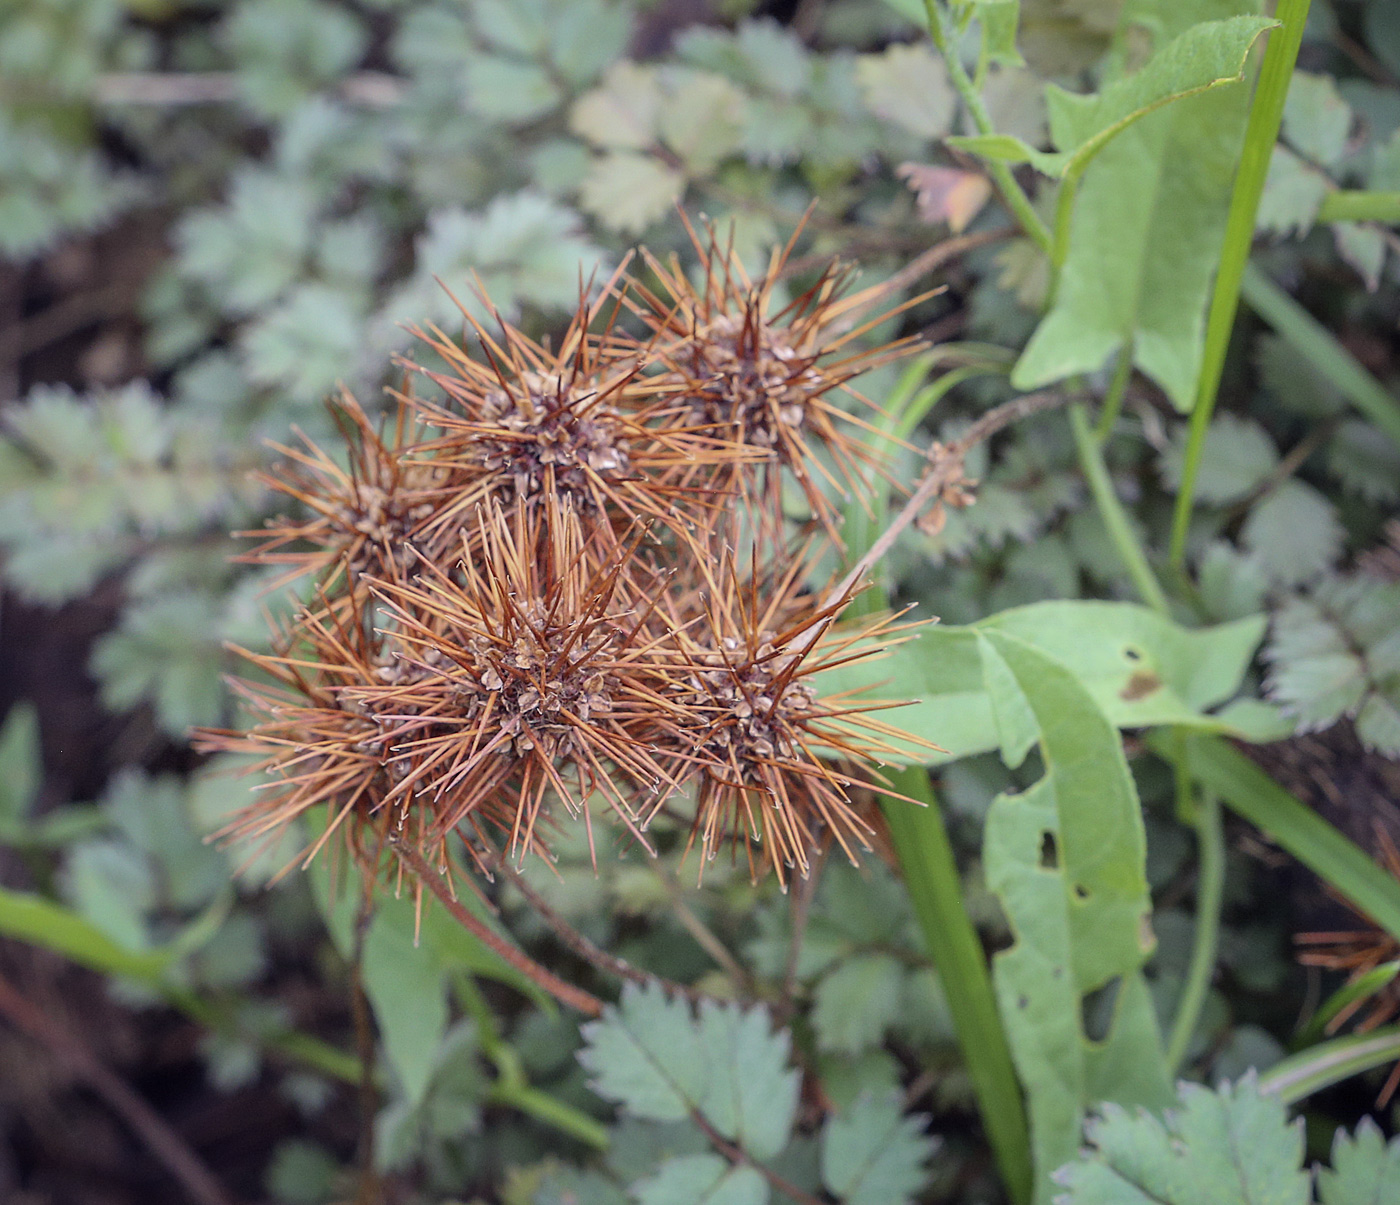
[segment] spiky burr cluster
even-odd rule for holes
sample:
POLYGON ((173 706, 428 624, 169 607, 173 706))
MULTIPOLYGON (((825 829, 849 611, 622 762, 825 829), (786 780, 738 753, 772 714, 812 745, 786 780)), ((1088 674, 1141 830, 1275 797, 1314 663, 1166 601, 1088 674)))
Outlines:
POLYGON ((253 721, 245 730, 201 733, 204 749, 252 754, 269 784, 230 826, 230 835, 270 839, 310 810, 326 808, 329 822, 311 854, 334 835, 371 868, 388 842, 408 842, 432 865, 446 865, 458 838, 484 871, 502 854, 546 853, 551 829, 582 822, 594 844, 592 800, 603 800, 630 838, 650 850, 648 828, 659 813, 684 817, 705 861, 727 846, 745 858, 752 873, 807 874, 814 851, 830 840, 854 860, 873 832, 848 792, 875 779, 893 731, 870 714, 882 706, 848 696, 824 698, 818 673, 831 664, 874 655, 898 630, 891 619, 836 629, 851 591, 826 599, 813 587, 813 566, 838 529, 831 493, 862 492, 877 461, 835 396, 857 372, 906 350, 906 342, 850 355, 838 320, 859 309, 830 270, 787 307, 769 312, 786 249, 757 283, 712 238, 695 240, 704 273, 697 289, 678 268, 649 259, 650 285, 618 275, 579 310, 555 349, 503 323, 494 333, 463 313, 481 353, 475 357, 439 331, 416 331, 438 365, 411 369, 392 420, 377 427, 349 395, 333 406, 349 445, 348 468, 316 446, 279 449, 285 460, 264 482, 302 505, 304 516, 274 521, 243 560, 286 565, 289 577, 312 575, 313 597, 267 655, 245 654, 262 679, 238 684, 253 721), (785 516, 780 482, 788 475, 808 498, 809 516, 785 516))

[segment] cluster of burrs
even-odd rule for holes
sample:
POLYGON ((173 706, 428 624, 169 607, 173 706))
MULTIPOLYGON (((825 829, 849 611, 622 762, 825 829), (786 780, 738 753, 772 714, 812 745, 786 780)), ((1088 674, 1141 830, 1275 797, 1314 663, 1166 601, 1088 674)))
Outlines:
POLYGON ((826 551, 840 545, 838 499, 867 495, 880 460, 863 442, 854 377, 911 349, 911 340, 853 352, 871 293, 844 296, 844 276, 832 268, 787 304, 775 300, 791 243, 755 281, 713 237, 693 239, 701 257, 698 281, 644 253, 642 280, 619 272, 579 308, 556 347, 536 342, 498 318, 490 330, 463 308, 470 351, 437 329, 416 332, 432 366, 411 363, 392 416, 376 424, 348 394, 332 404, 349 449, 344 461, 314 445, 278 448, 284 459, 264 483, 300 504, 300 515, 271 522, 244 558, 311 580, 308 598, 267 655, 243 653, 259 675, 236 686, 251 715, 246 729, 201 733, 203 749, 251 754, 267 780, 228 834, 272 841, 301 816, 325 816, 308 858, 333 837, 371 868, 387 844, 404 844, 440 868, 461 848, 488 872, 497 857, 547 852, 551 831, 582 822, 594 849, 594 814, 613 814, 627 838, 650 850, 649 826, 662 813, 686 825, 705 862, 726 847, 747 860, 751 874, 806 875, 816 853, 832 842, 853 860, 874 834, 870 815, 852 796, 876 782, 896 732, 873 714, 888 704, 822 691, 823 670, 879 653, 900 631, 893 617, 837 626, 855 585, 823 589, 813 576, 826 551))

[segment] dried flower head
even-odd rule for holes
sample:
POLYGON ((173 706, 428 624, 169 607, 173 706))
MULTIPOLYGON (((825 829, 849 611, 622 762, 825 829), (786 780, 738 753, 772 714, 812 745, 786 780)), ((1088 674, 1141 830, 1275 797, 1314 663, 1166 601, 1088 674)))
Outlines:
POLYGON ((316 573, 319 586, 337 595, 337 579, 347 589, 364 576, 394 575, 415 561, 414 539, 442 505, 445 471, 426 457, 407 458, 425 432, 403 404, 398 405, 390 434, 371 420, 348 390, 329 406, 349 450, 349 465, 343 469, 334 457, 303 436, 304 450, 272 443, 285 461, 275 472, 257 474, 262 484, 301 503, 311 514, 299 519, 283 517, 270 521, 263 530, 237 534, 262 538, 263 542, 237 559, 247 563, 288 565, 286 581, 306 573, 316 573))
POLYGON ((758 454, 763 488, 752 490, 753 462, 730 460, 717 467, 721 487, 742 491, 752 512, 770 525, 781 520, 780 473, 790 470, 826 531, 835 537, 837 516, 827 491, 864 497, 868 490, 867 470, 880 468, 879 458, 863 443, 858 432, 874 430, 870 423, 842 408, 832 395, 840 391, 877 416, 879 408, 847 385, 854 377, 917 349, 916 339, 902 339, 870 350, 853 350, 855 341, 899 309, 862 322, 858 317, 880 299, 880 288, 843 297, 853 273, 832 263, 788 304, 778 306, 773 296, 801 232, 800 226, 786 246, 774 252, 762 277, 752 281, 731 245, 722 248, 712 228, 703 237, 688 227, 703 268, 699 286, 693 286, 677 260, 665 264, 648 253, 644 259, 657 283, 656 291, 633 281, 634 307, 653 333, 656 357, 665 370, 659 380, 672 397, 671 422, 682 428, 704 430, 758 454), (831 460, 834 473, 815 452, 819 446, 831 460))
POLYGON ((644 344, 619 357, 613 327, 620 307, 606 289, 600 301, 582 300, 556 351, 531 339, 499 318, 500 336, 495 338, 463 307, 463 315, 482 347, 481 361, 439 331, 415 332, 446 364, 446 371, 410 366, 439 387, 446 398, 441 405, 418 397, 408 399, 422 417, 442 431, 442 436, 421 449, 431 465, 452 471, 452 499, 432 516, 425 535, 431 554, 454 553, 458 534, 483 504, 510 508, 548 502, 569 507, 584 523, 620 537, 638 523, 658 523, 687 536, 692 525, 706 523, 716 501, 678 478, 702 464, 751 459, 753 454, 712 434, 667 423, 668 403, 640 373, 650 353, 644 344), (602 315, 602 330, 592 329, 602 315))
MULTIPOLYGON (((433 832, 433 800, 415 795, 407 803, 391 748, 392 726, 351 694, 353 688, 378 680, 392 663, 382 636, 373 632, 360 596, 350 595, 345 606, 302 610, 292 629, 276 641, 281 651, 267 655, 236 649, 252 667, 270 678, 272 682, 234 681, 234 688, 256 720, 242 731, 200 730, 195 733, 195 747, 205 752, 251 755, 255 760, 247 769, 267 777, 254 799, 217 836, 256 842, 262 847, 274 846, 294 822, 316 809, 327 807, 327 825, 305 855, 303 865, 334 837, 340 838, 360 865, 375 866, 391 825, 439 856, 442 842, 433 832)), ((477 818, 476 846, 485 844, 486 828, 508 827, 512 819, 498 800, 477 818)))
POLYGON ((645 569, 634 542, 600 568, 586 553, 587 530, 567 505, 540 511, 492 507, 478 512, 478 530, 463 541, 472 550, 453 577, 435 567, 412 583, 386 583, 378 587, 394 636, 394 663, 380 671, 380 682, 346 687, 342 696, 388 723, 389 763, 397 780, 385 802, 407 808, 412 800, 430 799, 438 839, 479 813, 508 812, 511 850, 530 853, 552 798, 591 827, 587 802, 596 793, 605 798, 621 821, 644 844, 632 799, 677 786, 638 734, 662 698, 667 667, 649 630, 650 615, 637 581, 645 569))
POLYGON ((853 629, 832 630, 831 624, 849 602, 850 594, 823 605, 803 588, 811 565, 809 556, 792 556, 775 575, 752 572, 742 580, 728 554, 715 570, 700 566, 698 583, 678 604, 672 627, 683 673, 671 692, 676 711, 654 741, 692 769, 697 778, 691 842, 699 841, 704 861, 713 858, 724 844, 743 849, 755 878, 770 866, 785 885, 789 874, 807 875, 815 849, 831 840, 855 863, 860 849, 869 850, 873 828, 849 798, 853 787, 889 790, 870 781, 878 764, 901 753, 889 740, 900 733, 871 714, 898 704, 822 694, 816 676, 831 666, 876 657, 901 630, 889 616, 853 629))

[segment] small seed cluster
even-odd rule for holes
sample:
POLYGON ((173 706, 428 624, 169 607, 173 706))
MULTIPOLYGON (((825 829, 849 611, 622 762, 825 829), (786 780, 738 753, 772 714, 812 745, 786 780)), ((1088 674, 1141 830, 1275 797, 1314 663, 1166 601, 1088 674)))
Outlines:
POLYGON ((311 578, 311 598, 267 655, 244 653, 261 677, 239 684, 250 725, 200 734, 204 749, 252 754, 270 783, 231 825, 230 835, 272 840, 301 815, 324 808, 330 818, 312 853, 332 837, 370 867, 388 842, 410 842, 433 864, 446 864, 458 840, 484 870, 501 854, 545 853, 558 825, 594 822, 600 799, 632 840, 650 849, 649 827, 660 813, 683 819, 704 861, 729 848, 758 874, 805 875, 822 844, 833 841, 853 860, 874 834, 851 789, 872 784, 892 734, 867 700, 823 697, 819 673, 834 663, 872 655, 898 631, 891 620, 835 627, 850 594, 827 600, 813 585, 814 566, 838 534, 832 493, 864 491, 876 463, 836 396, 853 376, 908 349, 907 342, 850 354, 842 328, 854 306, 832 270, 782 310, 771 302, 786 250, 754 282, 714 240, 696 237, 703 277, 694 287, 678 265, 645 258, 646 283, 619 274, 580 307, 556 348, 534 341, 506 323, 491 331, 464 312, 477 354, 436 330, 416 331, 437 366, 411 364, 392 418, 377 425, 349 395, 333 404, 347 441, 348 465, 313 444, 290 449, 264 482, 301 505, 302 514, 270 523, 244 558, 311 578), (783 480, 799 485, 810 513, 785 515, 783 480))

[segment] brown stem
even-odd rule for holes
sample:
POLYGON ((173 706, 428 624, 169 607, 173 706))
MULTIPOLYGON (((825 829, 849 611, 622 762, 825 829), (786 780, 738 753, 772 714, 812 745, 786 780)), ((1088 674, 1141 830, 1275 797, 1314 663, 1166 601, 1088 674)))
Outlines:
MULTIPOLYGON (((853 591, 867 572, 884 557, 899 536, 945 488, 959 479, 965 457, 972 448, 1008 426, 1033 414, 1061 406, 1077 399, 1077 395, 1045 391, 1021 396, 992 409, 977 420, 962 437, 948 444, 934 443, 928 451, 929 469, 901 510, 845 577, 829 591, 822 603, 822 609, 836 607, 853 591)), ((815 624, 792 643, 795 651, 814 643, 835 619, 834 615, 824 623, 815 624)))
POLYGON ((691 1120, 704 1134, 716 1150, 736 1166, 748 1166, 759 1172, 773 1189, 784 1194, 800 1205, 825 1205, 821 1201, 775 1172, 754 1160, 741 1148, 723 1137, 710 1123, 698 1109, 692 1109, 691 1120))
POLYGON ((669 896, 676 918, 697 943, 747 996, 754 995, 752 980, 748 972, 714 932, 686 903, 681 885, 674 877, 658 864, 656 868, 658 876, 669 896))
POLYGON ((487 948, 565 1005, 589 1017, 601 1016, 603 1002, 591 994, 569 983, 536 962, 494 932, 461 904, 441 875, 410 845, 390 838, 391 848, 413 874, 438 900, 455 920, 481 941, 487 948))
POLYGON ((508 876, 537 914, 571 951, 604 973, 642 985, 657 983, 667 992, 695 1002, 707 998, 706 994, 686 985, 679 984, 641 970, 602 949, 568 923, 520 873, 502 859, 499 863, 501 871, 508 876))
POLYGON ((17 1028, 39 1041, 81 1078, 119 1116, 197 1205, 231 1205, 231 1198, 185 1140, 141 1097, 96 1057, 86 1046, 4 979, 0 977, 0 1010, 17 1028))

